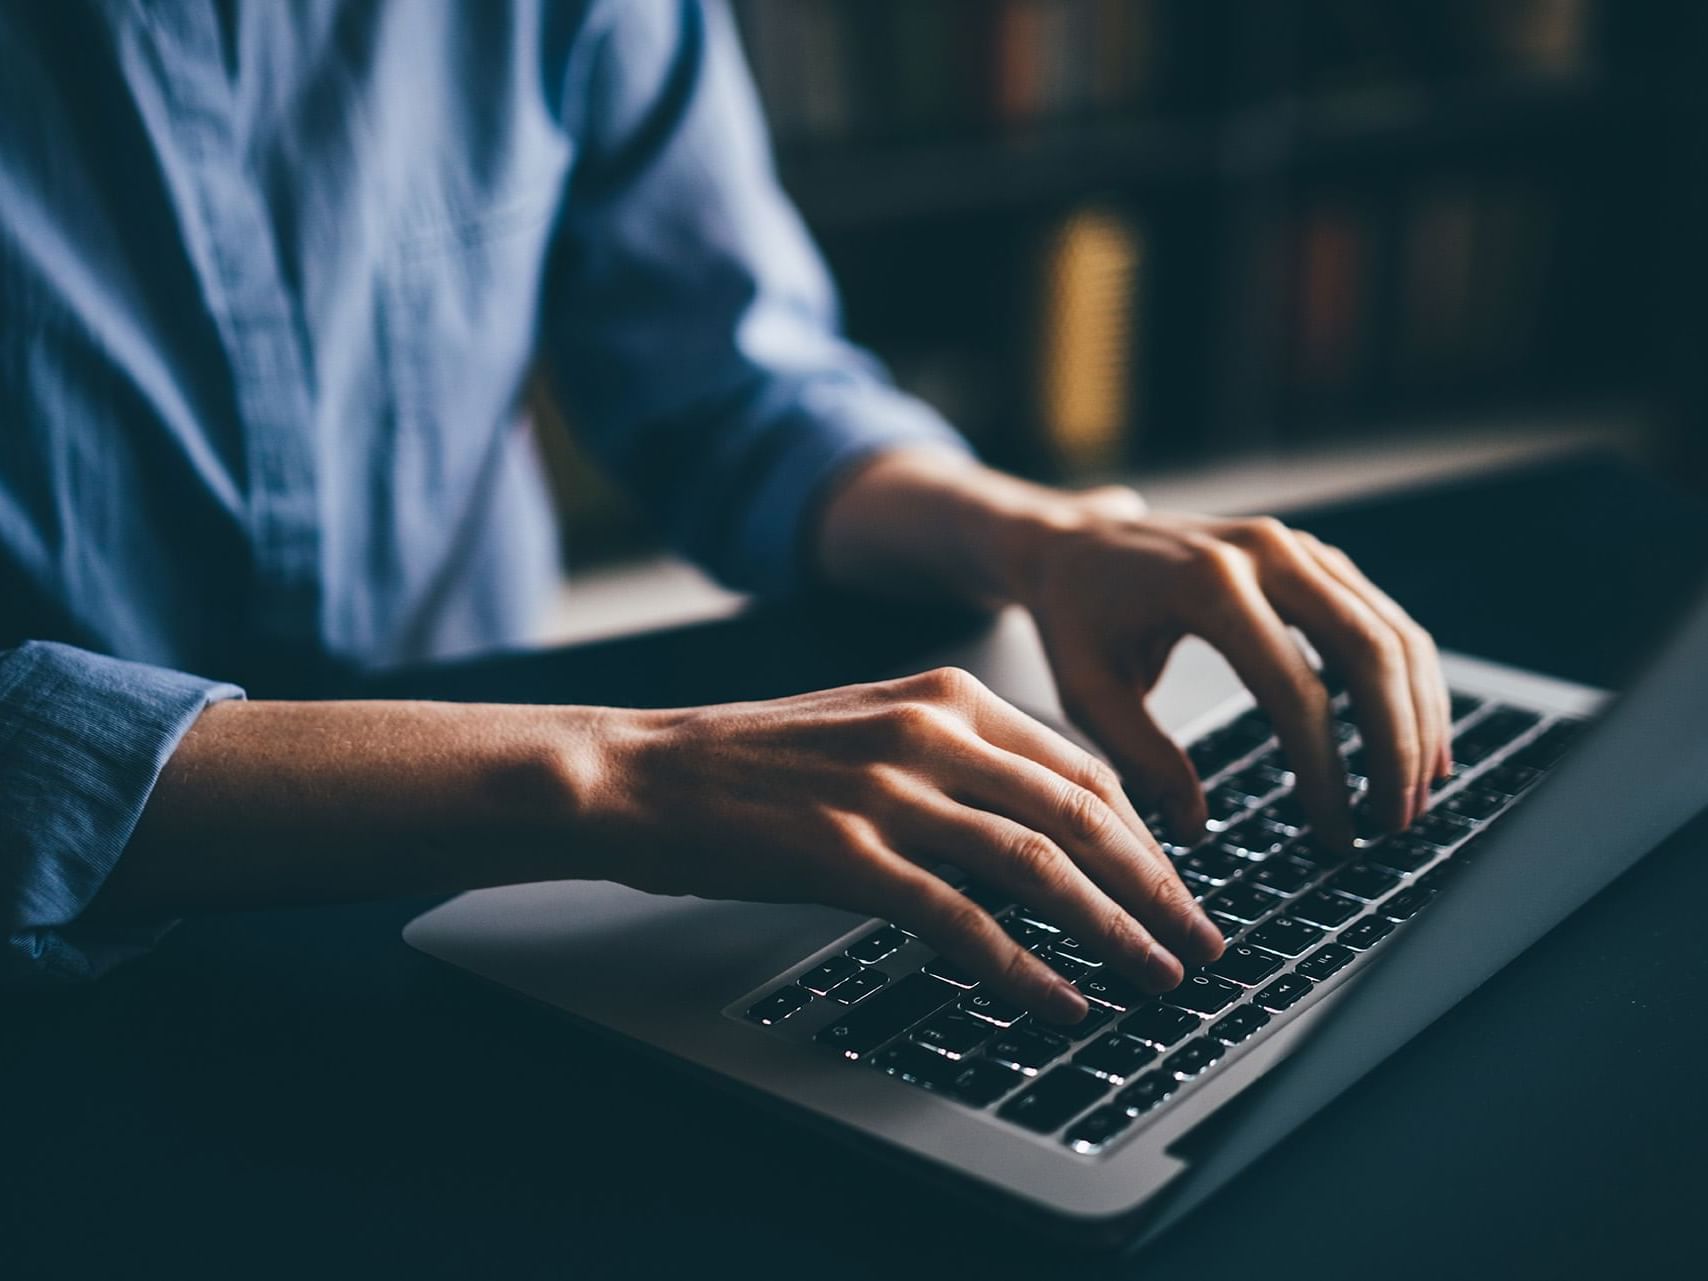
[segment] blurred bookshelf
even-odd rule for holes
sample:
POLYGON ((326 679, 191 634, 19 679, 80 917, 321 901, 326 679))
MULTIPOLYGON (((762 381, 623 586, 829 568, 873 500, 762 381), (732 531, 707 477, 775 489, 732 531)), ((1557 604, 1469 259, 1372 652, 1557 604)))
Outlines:
POLYGON ((843 292, 846 327, 909 389, 941 408, 996 465, 1071 482, 1389 436, 1425 437, 1502 414, 1525 418, 1604 407, 1676 435, 1680 458, 1700 447, 1704 360, 1680 334, 1699 335, 1700 279, 1676 280, 1683 265, 1699 266, 1704 163, 1699 61, 1707 25, 1694 6, 1618 5, 1609 0, 977 0, 732 0, 770 125, 779 174, 824 250, 843 292))

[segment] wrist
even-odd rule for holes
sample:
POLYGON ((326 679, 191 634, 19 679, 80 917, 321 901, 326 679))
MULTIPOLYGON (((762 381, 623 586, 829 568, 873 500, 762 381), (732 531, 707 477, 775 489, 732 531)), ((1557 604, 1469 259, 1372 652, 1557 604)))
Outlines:
POLYGON ((1018 488, 1010 494, 994 493, 975 538, 988 562, 988 573, 1002 601, 1034 610, 1045 594, 1052 566, 1058 562, 1060 551, 1107 521, 1136 519, 1146 512, 1144 500, 1131 488, 1115 485, 1074 492, 1014 481, 1018 488))
POLYGON ((995 471, 965 457, 926 450, 903 450, 876 458, 848 482, 827 506, 818 543, 821 569, 832 583, 886 591, 910 589, 931 596, 949 593, 980 606, 1035 603, 1053 549, 1100 520, 1143 514, 1144 502, 1130 488, 1110 487, 1077 493, 1036 484, 995 471))

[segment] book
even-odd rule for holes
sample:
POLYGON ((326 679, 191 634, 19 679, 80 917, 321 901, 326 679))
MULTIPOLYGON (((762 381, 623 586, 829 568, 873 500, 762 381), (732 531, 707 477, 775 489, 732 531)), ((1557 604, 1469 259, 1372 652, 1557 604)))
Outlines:
POLYGON ((1119 465, 1129 452, 1134 413, 1134 357, 1138 347, 1137 323, 1143 240, 1138 228, 1126 218, 1107 209, 1089 208, 1070 214, 1050 233, 1041 260, 1043 286, 1040 319, 1038 394, 1040 424, 1051 461, 1064 473, 1083 476, 1109 471, 1119 465))

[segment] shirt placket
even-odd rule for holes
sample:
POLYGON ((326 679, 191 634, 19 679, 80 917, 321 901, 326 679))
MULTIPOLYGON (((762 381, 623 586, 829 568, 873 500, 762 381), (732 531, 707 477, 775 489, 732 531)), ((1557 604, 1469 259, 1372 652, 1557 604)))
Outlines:
POLYGON ((321 638, 320 528, 308 368, 295 300, 283 277, 273 225, 259 181, 249 172, 232 79, 227 73, 218 14, 211 3, 186 1, 150 8, 145 19, 160 58, 163 100, 173 116, 175 144, 193 195, 201 236, 191 238, 209 304, 229 362, 244 448, 247 509, 253 565, 249 614, 255 644, 281 658, 307 659, 319 651, 321 638))

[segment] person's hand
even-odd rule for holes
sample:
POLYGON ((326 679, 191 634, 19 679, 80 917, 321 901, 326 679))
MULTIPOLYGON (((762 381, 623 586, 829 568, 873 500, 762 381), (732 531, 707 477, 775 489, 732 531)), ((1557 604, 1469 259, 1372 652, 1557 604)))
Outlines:
POLYGON ((654 892, 776 901, 817 901, 885 918, 913 932, 1006 998, 1061 1022, 1083 1016, 1084 998, 1036 957, 1016 944, 986 911, 926 868, 943 861, 1045 913, 1146 991, 1161 992, 1179 983, 1184 967, 1218 957, 1223 941, 1139 819, 1111 767, 998 698, 963 670, 941 669, 907 678, 772 701, 663 712, 606 712, 598 733, 604 765, 574 826, 577 847, 604 851, 597 873, 654 892))
POLYGON ((1344 846, 1352 837, 1344 769, 1331 729, 1330 696, 1288 629, 1296 626, 1345 680, 1370 763, 1370 806, 1377 821, 1394 830, 1410 824, 1427 804, 1431 782, 1450 768, 1450 705, 1435 646, 1429 635, 1337 549, 1271 518, 1223 519, 1148 511, 1132 490, 1110 488, 1078 496, 1079 519, 1029 533, 1019 546, 1024 568, 1012 578, 1039 626, 1067 712, 1114 759, 1135 796, 1162 809, 1175 830, 1193 837, 1206 820, 1202 786, 1186 753, 1151 719, 1144 702, 1177 642, 1188 634, 1203 637, 1225 655, 1275 725, 1307 813, 1322 840, 1344 846))

